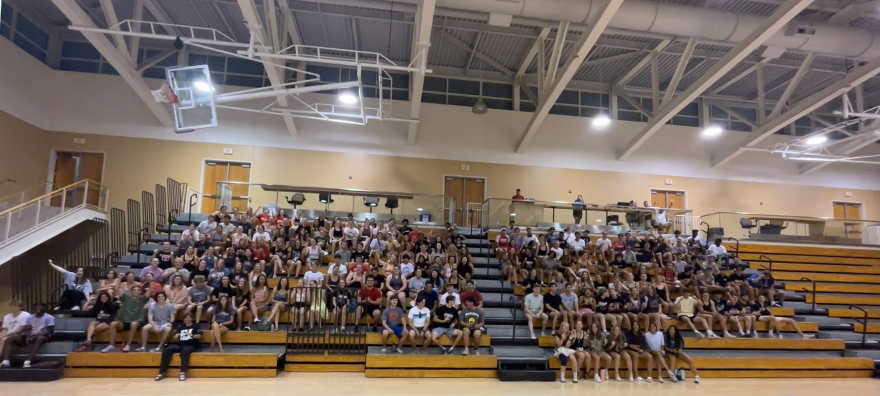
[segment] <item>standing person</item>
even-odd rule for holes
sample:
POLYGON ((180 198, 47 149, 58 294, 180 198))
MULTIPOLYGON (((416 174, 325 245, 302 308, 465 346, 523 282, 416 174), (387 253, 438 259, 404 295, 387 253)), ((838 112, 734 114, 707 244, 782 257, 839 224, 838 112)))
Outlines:
POLYGON ((116 336, 119 331, 129 331, 127 342, 122 350, 124 352, 130 352, 132 343, 138 330, 144 323, 144 310, 152 295, 151 291, 147 289, 144 295, 140 295, 142 289, 140 285, 131 286, 130 294, 123 294, 117 288, 117 295, 119 295, 120 305, 116 318, 110 325, 109 345, 101 351, 104 353, 119 351, 115 346, 116 336))
POLYGON ((151 332, 160 333, 162 334, 159 346, 150 352, 160 352, 171 333, 173 328, 173 323, 177 312, 173 304, 167 302, 167 295, 163 292, 158 292, 154 298, 156 303, 150 305, 147 316, 147 324, 143 326, 141 347, 136 350, 136 352, 146 352, 146 348, 148 344, 148 337, 151 332))
POLYGON ((61 273, 64 279, 64 283, 67 287, 62 294, 59 310, 79 310, 85 302, 89 300, 89 297, 92 293, 92 288, 90 280, 84 274, 83 268, 77 268, 75 273, 69 271, 57 265, 53 264, 52 260, 49 260, 49 264, 52 268, 61 273))
POLYGON ((625 334, 627 345, 626 352, 629 356, 632 363, 632 369, 635 371, 636 381, 643 381, 643 378, 638 375, 638 363, 640 358, 645 357, 647 364, 647 382, 652 382, 651 376, 651 372, 653 364, 653 356, 643 349, 644 341, 644 336, 643 332, 640 328, 638 321, 633 321, 630 328, 625 334))
MULTIPOLYGON (((465 347, 462 355, 466 356, 469 355, 469 344, 470 336, 473 335, 474 339, 474 351, 475 355, 480 355, 479 347, 482 335, 487 333, 484 326, 485 316, 483 310, 477 306, 475 296, 464 297, 465 303, 465 307, 461 310, 459 319, 463 328, 464 336, 463 334, 465 347)), ((474 282, 468 281, 468 287, 472 288, 474 282)))
MULTIPOLYGON (((582 195, 578 195, 573 205, 573 212, 574 224, 578 226, 583 216, 583 211, 584 201, 582 195)), ((576 380, 573 382, 577 382, 576 380)))
MULTIPOLYGON (((432 330, 430 338, 435 345, 440 346, 444 354, 452 354, 455 346, 461 341, 463 334, 462 330, 456 329, 456 325, 459 317, 459 311, 456 307, 456 296, 448 295, 444 300, 445 304, 440 306, 435 312, 431 319, 432 330), (442 347, 441 339, 444 335, 452 341, 452 345, 447 349, 442 347)), ((426 338, 426 346, 428 346, 428 341, 426 338)))
MULTIPOLYGON (((659 371, 661 367, 665 370, 673 382, 678 382, 677 378, 666 363, 664 356, 665 337, 664 333, 658 332, 658 326, 654 323, 649 323, 649 332, 644 335, 646 348, 658 364, 658 380, 661 384, 665 382, 662 377, 662 372, 659 371)), ((649 372, 649 382, 650 380, 650 370, 649 372)))
POLYGON ((680 360, 688 365, 689 369, 695 375, 694 382, 700 384, 700 377, 695 364, 691 358, 687 354, 683 352, 684 345, 684 341, 676 326, 672 325, 667 329, 664 335, 664 350, 668 360, 668 367, 672 368, 676 367, 676 360, 680 360))
POLYGON ((96 299, 88 302, 84 308, 90 311, 90 316, 94 316, 95 320, 90 323, 87 332, 87 340, 75 351, 83 352, 92 345, 95 333, 109 330, 111 324, 114 320, 119 307, 112 299, 107 291, 100 291, 96 299))
POLYGON ((527 295, 524 300, 523 309, 528 322, 528 325, 531 339, 536 339, 536 336, 534 332, 534 320, 540 319, 542 322, 541 336, 545 335, 547 323, 548 323, 548 315, 542 311, 544 311, 544 298, 541 292, 541 286, 536 284, 533 288, 533 292, 527 295))
POLYGON ((189 362, 190 355, 198 349, 201 336, 201 328, 198 323, 194 323, 192 313, 186 312, 184 316, 183 323, 176 329, 176 333, 173 338, 177 341, 177 345, 170 345, 164 348, 160 361, 159 375, 154 380, 159 381, 164 379, 172 358, 175 353, 179 353, 181 362, 179 381, 185 381, 189 362))
POLYGON ((4 343, 2 363, 0 363, 0 367, 9 367, 9 357, 13 345, 24 346, 31 346, 27 360, 24 361, 23 368, 31 368, 31 362, 39 349, 42 345, 49 342, 54 332, 54 316, 45 313, 46 309, 46 305, 42 303, 38 303, 35 307, 34 314, 29 316, 25 322, 23 331, 11 337, 7 337, 4 343))
POLYGON ((398 338, 398 343, 396 347, 396 353, 403 354, 402 347, 410 333, 404 331, 406 324, 406 317, 404 312, 399 306, 399 298, 396 296, 391 296, 387 307, 382 311, 382 324, 383 328, 382 335, 382 348, 381 353, 387 353, 387 340, 392 333, 398 338))
POLYGON ((571 331, 568 322, 563 322, 558 331, 554 335, 556 348, 554 354, 560 361, 560 382, 565 383, 565 369, 569 362, 571 363, 571 369, 574 383, 578 383, 579 360, 575 349, 576 345, 576 335, 571 331))
MULTIPOLYGON (((25 329, 24 325, 29 317, 29 313, 23 310, 23 302, 20 300, 13 300, 8 305, 11 311, 9 314, 5 315, 0 330, 0 356, 3 356, 2 352, 3 352, 7 339, 13 338, 18 335, 23 333, 25 329)), ((9 362, 4 360, 0 366, 9 367, 9 362)))
POLYGON ((211 326, 211 331, 212 337, 210 345, 210 351, 213 352, 215 342, 218 346, 220 352, 224 352, 221 340, 222 335, 231 329, 234 329, 235 315, 236 311, 234 306, 228 295, 222 295, 215 306, 214 320, 211 326))
POLYGON ((418 354, 416 341, 417 337, 425 337, 426 341, 422 347, 421 354, 426 354, 426 350, 430 337, 430 332, 428 329, 430 322, 430 311, 426 306, 426 300, 423 296, 416 299, 416 306, 408 310, 408 319, 407 324, 410 329, 409 331, 409 336, 413 349, 412 354, 418 354))

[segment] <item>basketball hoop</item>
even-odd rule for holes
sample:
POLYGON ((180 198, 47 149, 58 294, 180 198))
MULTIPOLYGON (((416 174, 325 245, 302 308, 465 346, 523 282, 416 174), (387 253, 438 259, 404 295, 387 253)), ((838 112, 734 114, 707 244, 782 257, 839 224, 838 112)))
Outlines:
POLYGON ((151 91, 154 99, 157 103, 178 103, 178 98, 170 86, 167 82, 162 85, 160 89, 151 91))

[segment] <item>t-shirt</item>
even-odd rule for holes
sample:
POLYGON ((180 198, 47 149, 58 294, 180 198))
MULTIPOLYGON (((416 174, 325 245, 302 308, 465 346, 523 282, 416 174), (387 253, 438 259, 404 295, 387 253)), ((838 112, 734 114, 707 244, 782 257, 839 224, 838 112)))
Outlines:
POLYGON ((437 292, 433 290, 427 293, 424 289, 418 292, 416 302, 420 298, 425 298, 425 305, 428 309, 432 309, 435 305, 439 298, 439 296, 437 292))
POLYGON ((497 247, 501 248, 505 248, 509 245, 510 240, 509 236, 500 234, 496 237, 495 241, 497 245, 497 247))
POLYGON ((408 316, 411 321, 413 327, 420 328, 424 327, 428 318, 430 314, 430 310, 426 307, 422 308, 414 307, 409 310, 408 316))
POLYGON ((728 302, 727 300, 722 299, 717 301, 713 300, 711 301, 714 303, 717 313, 722 314, 726 313, 729 309, 728 302))
MULTIPOLYGON (((166 285, 170 285, 174 279, 174 275, 169 275, 175 270, 172 268, 168 268, 163 272, 163 276, 164 278, 165 274, 169 274, 167 279, 165 283, 166 285)), ((190 279, 189 275, 190 273, 187 269, 183 268, 178 271, 175 273, 185 277, 186 279, 190 279)), ((160 279, 154 279, 155 281, 159 282, 162 280, 160 279)))
POLYGON ((159 268, 164 270, 172 267, 172 261, 174 256, 172 251, 165 252, 160 249, 156 252, 156 256, 159 261, 159 268))
POLYGON ((454 307, 447 307, 445 304, 437 308, 435 312, 435 317, 443 319, 449 319, 449 322, 443 323, 437 323, 432 321, 431 328, 454 328, 457 323, 459 315, 459 311, 454 307))
POLYGON ((45 313, 40 317, 34 315, 30 315, 25 323, 26 325, 30 326, 30 335, 33 336, 39 335, 43 335, 48 333, 48 327, 51 327, 55 325, 53 316, 45 313))
POLYGON ((676 299, 675 303, 677 314, 682 315, 693 316, 695 312, 695 306, 698 300, 692 297, 687 297, 681 296, 676 299))
POLYGON ((10 333, 25 325, 25 324, 30 316, 29 312, 21 311, 18 316, 14 316, 10 313, 6 315, 3 320, 2 327, 3 329, 7 329, 8 333, 10 333))
POLYGON ((190 303, 201 303, 207 301, 209 296, 212 291, 210 287, 204 286, 200 288, 196 286, 191 286, 187 292, 190 298, 190 303))
POLYGON ((471 292, 464 291, 461 295, 461 301, 467 301, 469 297, 470 299, 472 296, 475 300, 475 304, 474 302, 475 307, 477 307, 482 303, 483 299, 479 291, 475 290, 471 292))
POLYGON ((562 293, 560 296, 562 302, 568 309, 573 310, 575 309, 578 298, 577 294, 572 292, 570 295, 566 293, 562 293))
POLYGON ((86 294, 92 294, 92 289, 91 282, 86 278, 82 284, 75 283, 76 278, 76 274, 69 271, 65 271, 63 275, 65 284, 67 284, 70 289, 75 290, 82 292, 86 294))
POLYGON ((561 296, 559 294, 555 294, 547 293, 544 297, 544 301, 545 305, 547 305, 551 308, 557 310, 561 310, 561 306, 562 302, 561 296))
POLYGON ((97 304, 90 310, 95 316, 97 321, 108 323, 113 321, 115 319, 117 311, 119 310, 119 305, 113 302, 109 302, 100 308, 97 304))
POLYGON ((178 343, 178 346, 185 347, 183 346, 197 347, 199 344, 199 340, 194 337, 201 334, 201 326, 197 323, 193 323, 187 327, 185 324, 181 324, 177 329, 180 335, 178 343))
POLYGON ((348 303, 351 298, 351 292, 348 290, 341 289, 343 290, 336 289, 333 293, 333 298, 336 302, 336 306, 341 307, 346 307, 348 303))
POLYGON ((749 278, 749 275, 745 274, 744 272, 740 274, 733 272, 728 277, 728 281, 731 282, 737 283, 741 283, 745 281, 749 278))
POLYGON ((465 323, 468 327, 472 329, 476 329, 476 326, 483 323, 484 314, 482 309, 476 307, 472 309, 465 307, 460 312, 460 320, 465 323))
POLYGON ((225 286, 219 286, 214 288, 211 292, 211 297, 216 297, 218 301, 221 297, 225 296, 230 298, 234 295, 234 291, 233 287, 229 286, 223 287, 225 286))
POLYGON ((726 248, 722 245, 717 246, 713 244, 709 246, 708 251, 711 255, 718 256, 720 256, 727 253, 727 252, 726 248))
POLYGON ((358 291, 357 297, 365 302, 368 300, 374 301, 382 299, 382 293, 378 288, 374 287, 372 289, 364 288, 358 291))
POLYGON ((226 310, 221 309, 218 305, 215 309, 215 321, 221 324, 229 322, 234 316, 235 312, 231 303, 228 303, 226 310))
POLYGON ((400 326, 401 319, 404 315, 403 311, 400 307, 396 307, 392 309, 388 307, 383 310, 382 315, 382 321, 390 327, 400 326))
POLYGON ((540 311, 543 306, 544 302, 544 296, 540 295, 535 296, 535 293, 529 293, 525 298, 525 305, 532 313, 536 313, 540 311))
POLYGON ((599 238, 595 243, 598 248, 603 252, 607 250, 611 247, 611 240, 606 238, 599 238))
POLYGON ((456 306, 460 306, 461 302, 460 296, 458 293, 452 292, 454 293, 445 293, 441 295, 439 300, 441 305, 445 305, 446 303, 446 298, 449 296, 453 296, 455 300, 454 301, 454 305, 456 306))
POLYGON ((144 306, 150 300, 145 296, 141 295, 136 299, 129 295, 123 293, 119 298, 122 303, 117 315, 117 320, 126 323, 144 321, 144 306))
POLYGON ((324 274, 320 272, 316 271, 309 271, 304 274, 302 286, 308 286, 311 281, 315 281, 318 286, 323 285, 324 279, 324 274))
POLYGON ((645 343, 649 350, 654 351, 662 351, 662 347, 665 345, 664 334, 660 332, 653 333, 647 332, 644 337, 645 339, 645 343))
POLYGON ((170 323, 173 316, 176 315, 176 310, 173 304, 166 303, 161 306, 157 303, 151 305, 148 311, 148 313, 152 318, 153 321, 156 325, 161 326, 167 323, 170 323))

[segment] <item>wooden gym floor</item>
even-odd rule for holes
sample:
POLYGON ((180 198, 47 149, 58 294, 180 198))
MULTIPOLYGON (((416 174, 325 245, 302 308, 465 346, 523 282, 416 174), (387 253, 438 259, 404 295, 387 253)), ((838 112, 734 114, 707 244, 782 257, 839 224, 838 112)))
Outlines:
POLYGON ((621 396, 635 395, 740 396, 825 396, 831 394, 880 395, 880 381, 873 379, 706 379, 696 385, 690 377, 684 384, 674 384, 613 382, 598 384, 590 380, 574 383, 501 382, 496 379, 387 379, 364 378, 363 373, 281 373, 274 379, 191 379, 181 384, 176 378, 169 378, 161 382, 155 382, 151 379, 68 379, 47 383, 5 383, 2 387, 4 396, 40 396, 44 395, 87 396, 133 396, 178 394, 190 396, 208 395, 213 396, 258 394, 262 396, 289 395, 295 390, 297 394, 346 396, 387 396, 391 394, 406 394, 424 396, 532 396, 553 392, 558 395, 598 395, 621 396))

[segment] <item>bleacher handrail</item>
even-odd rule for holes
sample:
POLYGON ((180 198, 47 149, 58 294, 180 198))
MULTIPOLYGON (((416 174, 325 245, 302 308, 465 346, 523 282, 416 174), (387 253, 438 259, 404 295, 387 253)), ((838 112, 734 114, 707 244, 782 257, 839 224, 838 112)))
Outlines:
POLYGON ((848 309, 852 310, 854 308, 859 310, 863 312, 864 316, 861 320, 857 318, 854 320, 858 323, 859 321, 862 325, 862 337, 861 346, 865 346, 867 339, 867 335, 869 314, 867 310, 857 305, 850 305, 848 309))
POLYGON ((811 313, 815 313, 816 305, 816 282, 811 279, 806 277, 803 277, 799 280, 809 282, 812 284, 812 290, 806 289, 807 288, 802 288, 803 291, 807 292, 811 292, 812 296, 812 300, 811 313))

